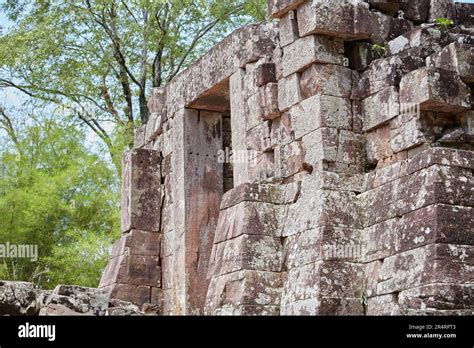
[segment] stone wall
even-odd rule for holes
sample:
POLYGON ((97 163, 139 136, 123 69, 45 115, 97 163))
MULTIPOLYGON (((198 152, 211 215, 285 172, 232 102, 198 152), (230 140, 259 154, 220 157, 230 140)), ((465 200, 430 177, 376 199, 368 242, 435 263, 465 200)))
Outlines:
POLYGON ((473 82, 474 5, 454 4, 447 0, 388 1, 292 0, 269 0, 268 9, 276 24, 249 25, 233 33, 167 85, 154 90, 149 103, 150 121, 136 132, 135 149, 124 155, 122 199, 122 238, 117 243, 100 285, 114 298, 157 306, 164 315, 193 314, 291 315, 472 314, 474 307, 474 211, 474 119, 472 93, 473 82), (455 26, 447 28, 429 22, 441 17, 452 18, 455 26), (221 158, 232 150, 232 164, 221 158))

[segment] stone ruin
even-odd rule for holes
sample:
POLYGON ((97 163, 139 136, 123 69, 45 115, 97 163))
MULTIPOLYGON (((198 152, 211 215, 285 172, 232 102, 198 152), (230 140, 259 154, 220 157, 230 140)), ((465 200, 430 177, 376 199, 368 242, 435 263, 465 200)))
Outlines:
POLYGON ((153 90, 149 103, 151 120, 136 132, 135 147, 123 157, 122 237, 116 244, 100 285, 112 298, 156 306, 162 315, 343 315, 472 314, 474 309, 474 118, 472 92, 474 84, 474 5, 453 3, 448 0, 391 1, 333 0, 268 0, 268 10, 275 23, 246 26, 230 35, 167 85, 153 90), (453 19, 453 26, 443 24, 438 18, 453 19))

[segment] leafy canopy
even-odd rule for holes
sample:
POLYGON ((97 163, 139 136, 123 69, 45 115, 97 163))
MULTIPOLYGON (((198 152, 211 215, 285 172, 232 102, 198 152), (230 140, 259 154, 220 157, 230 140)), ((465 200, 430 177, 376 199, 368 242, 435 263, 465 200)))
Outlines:
POLYGON ((0 35, 0 87, 16 88, 27 94, 36 101, 60 106, 65 115, 77 117, 101 138, 108 148, 118 169, 123 145, 132 143, 133 130, 138 125, 147 121, 149 116, 146 104, 151 88, 162 86, 228 33, 246 23, 263 20, 266 0, 71 0, 5 0, 2 8, 14 24, 0 35), (125 141, 118 140, 111 133, 124 137, 125 141))
POLYGON ((0 244, 38 245, 39 258, 37 262, 33 262, 29 259, 13 258, 0 259, 0 279, 8 279, 32 281, 48 288, 60 283, 71 283, 86 286, 97 286, 100 276, 109 256, 108 250, 111 243, 118 235, 118 184, 113 168, 97 154, 91 154, 86 144, 85 132, 68 124, 62 124, 50 119, 43 119, 21 125, 2 111, 0 118, 0 133, 3 137, 8 128, 9 137, 0 144, 0 244), (13 125, 10 130, 8 124, 13 125))

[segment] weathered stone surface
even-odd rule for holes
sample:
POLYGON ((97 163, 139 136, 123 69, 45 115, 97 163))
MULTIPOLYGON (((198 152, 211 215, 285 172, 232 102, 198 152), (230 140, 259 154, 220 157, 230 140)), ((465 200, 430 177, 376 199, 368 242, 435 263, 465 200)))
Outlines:
POLYGON ((305 170, 303 159, 303 153, 301 141, 295 141, 286 145, 282 145, 275 148, 275 176, 278 178, 287 178, 293 175, 301 172, 305 170))
POLYGON ((432 26, 427 26, 414 29, 388 42, 388 55, 415 56, 421 58, 425 58, 434 53, 440 50, 445 46, 449 44, 452 40, 447 32, 438 29, 432 26))
POLYGON ((296 17, 296 11, 291 14, 286 14, 280 19, 279 24, 279 35, 280 39, 281 47, 287 46, 295 41, 299 38, 298 25, 296 17))
POLYGON ((276 18, 279 18, 290 11, 295 9, 305 1, 306 0, 269 0, 268 3, 268 12, 269 16, 276 18))
POLYGON ((280 113, 278 105, 278 83, 269 83, 264 86, 260 88, 260 99, 262 114, 262 120, 272 120, 280 116, 280 113))
POLYGON ((352 98, 360 99, 364 99, 386 88, 394 86, 398 86, 402 77, 409 72, 417 69, 425 65, 425 63, 423 59, 416 57, 401 57, 395 56, 393 57, 385 58, 374 60, 370 65, 369 70, 363 73, 353 91, 352 98))
POLYGON ((302 100, 302 96, 300 88, 300 74, 296 73, 284 78, 279 80, 278 85, 278 104, 280 111, 284 112, 290 109, 290 107, 298 103, 302 100))
POLYGON ((275 32, 271 24, 265 25, 250 25, 238 30, 227 37, 212 49, 204 56, 178 75, 166 86, 167 102, 167 109, 168 115, 173 115, 179 110, 188 105, 217 84, 227 79, 239 69, 249 63, 258 61, 261 57, 272 56, 275 39, 275 32), (244 41, 246 43, 245 47, 241 46, 244 41))
POLYGON ((322 36, 311 35, 302 38, 283 48, 283 61, 282 59, 283 75, 286 77, 297 72, 300 72, 313 63, 319 63, 342 64, 342 56, 344 52, 344 48, 342 40, 329 38, 322 36))
POLYGON ((305 100, 299 104, 291 108, 290 112, 291 118, 291 122, 295 138, 299 139, 311 132, 323 127, 350 130, 352 123, 351 106, 348 99, 323 95, 316 95, 305 100))
POLYGON ((252 201, 244 201, 221 212, 214 239, 214 243, 218 243, 238 237, 242 235, 254 235, 281 236, 281 231, 282 215, 284 210, 284 206, 276 206, 272 204, 252 201))
POLYGON ((272 237, 253 235, 241 235, 241 236, 225 241, 214 246, 210 260, 209 269, 208 273, 209 277, 221 275, 246 269, 264 271, 268 271, 277 272, 281 271, 282 261, 281 243, 279 239, 272 237))
POLYGON ((370 6, 390 16, 394 16, 401 8, 404 1, 398 0, 370 0, 368 1, 370 5, 370 6))
POLYGON ((339 65, 327 64, 313 64, 301 74, 300 84, 303 98, 307 98, 316 95, 325 95, 348 98, 351 96, 352 86, 352 74, 351 70, 339 65))
POLYGON ((0 281, 0 315, 33 315, 37 313, 39 306, 36 299, 37 293, 37 288, 33 283, 20 282, 0 281))
POLYGON ((447 244, 435 244, 425 246, 390 257, 385 260, 381 268, 379 282, 377 286, 377 294, 384 294, 406 290, 411 288, 434 283, 447 283, 458 284, 463 283, 464 279, 472 279, 474 272, 472 253, 473 246, 462 246, 447 244))
POLYGON ((403 19, 393 18, 382 13, 369 11, 369 7, 365 2, 358 1, 311 0, 307 2, 298 8, 298 22, 300 35, 303 36, 310 34, 327 35, 343 38, 345 40, 366 40, 370 39, 374 42, 381 44, 411 29, 410 23, 403 19))
POLYGON ((232 207, 242 202, 255 202, 268 203, 278 205, 282 205, 292 203, 296 200, 300 187, 299 183, 292 183, 285 185, 281 185, 257 183, 247 183, 236 187, 232 190, 227 192, 223 197, 221 205, 222 210, 232 207))
POLYGON ((279 306, 280 302, 281 289, 283 284, 280 273, 250 270, 242 270, 244 271, 235 272, 220 276, 212 279, 209 290, 209 295, 210 301, 207 302, 205 313, 210 315, 235 314, 235 310, 242 306, 279 306))
POLYGON ((422 23, 428 21, 431 2, 431 0, 420 0, 418 1, 406 1, 402 2, 402 9, 404 13, 404 17, 417 23, 422 23))
POLYGON ((367 98, 363 102, 363 129, 367 131, 373 129, 398 116, 400 110, 399 95, 395 87, 389 87, 367 98))
POLYGON ((259 87, 265 85, 269 83, 273 83, 277 82, 276 75, 276 67, 274 63, 267 62, 263 62, 265 63, 257 64, 255 73, 256 75, 256 85, 259 87))
POLYGON ((399 304, 403 312, 409 309, 425 310, 429 309, 444 310, 471 309, 471 311, 474 304, 474 288, 469 284, 464 285, 458 284, 433 284, 402 291, 399 295, 399 304))
POLYGON ((122 231, 125 232, 134 229, 149 231, 158 231, 160 223, 161 191, 161 182, 159 165, 160 163, 157 151, 150 151, 142 149, 134 149, 125 155, 123 161, 122 188, 122 231))
POLYGON ((420 105, 421 110, 451 113, 458 113, 466 110, 471 107, 471 94, 469 89, 460 79, 455 73, 439 69, 425 67, 412 72, 404 76, 400 83, 400 102, 409 105, 420 105))
POLYGON ((442 50, 427 58, 427 66, 439 68, 456 72, 465 83, 474 83, 474 46, 455 42, 449 45, 442 50))

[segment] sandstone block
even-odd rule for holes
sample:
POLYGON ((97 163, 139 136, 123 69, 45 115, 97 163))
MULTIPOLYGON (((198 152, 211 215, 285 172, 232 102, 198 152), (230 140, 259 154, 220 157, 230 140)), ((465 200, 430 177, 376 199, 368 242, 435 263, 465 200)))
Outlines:
POLYGON ((125 154, 123 161, 122 192, 122 199, 121 203, 122 211, 122 231, 125 232, 134 229, 154 232, 158 232, 160 224, 161 194, 160 161, 157 151, 152 151, 140 149, 135 149, 125 154))
POLYGON ((344 1, 322 0, 312 0, 306 2, 298 8, 298 23, 300 35, 303 36, 314 34, 334 36, 343 38, 347 40, 360 39, 368 39, 371 33, 363 32, 359 33, 356 27, 356 17, 362 21, 366 21, 370 15, 368 7, 362 6, 365 4, 355 4, 344 1), (365 18, 358 17, 362 10, 363 7, 365 18))
POLYGON ((281 205, 293 203, 299 191, 299 183, 280 184, 246 183, 236 187, 224 194, 221 205, 221 210, 223 210, 236 205, 242 202, 255 202, 270 203, 278 205, 281 205))
POLYGON ((272 237, 257 235, 242 235, 240 236, 214 245, 210 259, 208 276, 209 278, 245 269, 252 270, 280 272, 282 265, 282 248, 280 240, 272 237))
POLYGON ((269 83, 264 86, 260 87, 259 94, 260 92, 260 98, 262 113, 262 120, 272 120, 280 116, 280 113, 278 105, 278 83, 269 83))
POLYGON ((302 100, 302 96, 300 88, 300 74, 296 73, 284 78, 280 79, 278 83, 278 104, 280 111, 284 112, 290 109, 290 107, 298 103, 302 100))
POLYGON ((280 302, 281 289, 283 285, 280 273, 249 270, 243 271, 235 272, 214 278, 211 281, 207 297, 205 312, 208 315, 218 315, 227 312, 232 312, 242 306, 253 306, 257 307, 270 306, 278 306, 280 302))
POLYGON ((402 311, 410 309, 421 310, 425 311, 430 309, 441 310, 472 309, 474 305, 474 288, 468 284, 467 285, 455 284, 432 284, 404 291, 402 291, 399 296, 399 301, 402 311))
POLYGON ((448 113, 459 113, 470 108, 471 104, 470 90, 455 73, 433 68, 425 67, 412 72, 403 77, 400 84, 400 102, 409 105, 420 105, 421 111, 432 111, 448 113))
POLYGON ((458 74, 465 83, 474 83, 474 46, 455 42, 444 48, 440 51, 429 57, 426 60, 428 66, 452 71, 458 74))
POLYGON ((303 98, 307 98, 316 95, 325 95, 348 98, 351 96, 352 86, 352 71, 349 69, 342 66, 330 64, 313 64, 301 74, 300 84, 303 98))
POLYGON ((269 1, 268 2, 268 12, 269 16, 275 18, 279 18, 286 14, 287 13, 292 10, 294 10, 306 0, 271 0, 269 1))
POLYGON ((284 113, 278 118, 274 119, 271 126, 270 135, 270 144, 272 148, 274 148, 279 145, 282 145, 290 143, 294 140, 294 136, 291 124, 291 115, 288 113, 284 113))
POLYGON ((375 60, 370 64, 370 68, 362 74, 361 78, 354 89, 352 97, 358 99, 363 99, 380 91, 388 87, 394 86, 398 86, 402 77, 409 72, 417 69, 425 65, 425 63, 423 59, 415 57, 402 57, 394 56, 375 60))
POLYGON ((295 141, 286 145, 282 145, 275 148, 275 173, 276 177, 285 178, 289 177, 304 170, 302 149, 300 141, 295 141))
POLYGON ((380 272, 379 283, 377 287, 377 294, 381 295, 434 283, 445 283, 460 284, 466 279, 471 279, 474 275, 472 247, 468 246, 459 246, 448 244, 433 244, 402 253, 385 259, 380 272))
POLYGON ((302 38, 283 48, 283 59, 282 63, 283 69, 283 75, 286 77, 297 72, 300 72, 313 63, 319 63, 342 64, 342 56, 344 52, 344 46, 342 40, 329 38, 322 36, 311 35, 302 38))
POLYGON ((281 18, 279 22, 279 26, 280 42, 282 47, 287 46, 295 41, 299 38, 298 26, 295 13, 292 14, 294 15, 286 14, 281 18))
POLYGON ((255 73, 256 75, 256 86, 260 87, 269 83, 273 83, 277 82, 276 75, 276 68, 275 63, 266 62, 262 62, 264 63, 257 64, 255 73))
POLYGON ((245 201, 222 211, 219 217, 219 221, 217 225, 214 243, 219 243, 244 235, 251 235, 272 236, 277 237, 281 235, 282 212, 284 208, 267 203, 245 201))
POLYGON ((290 113, 292 127, 294 131, 294 135, 296 139, 300 139, 309 133, 322 127, 326 127, 350 130, 352 125, 351 108, 350 101, 344 98, 322 95, 317 95, 307 99, 291 108, 290 113))
POLYGON ((388 87, 373 95, 367 98, 363 102, 363 129, 367 131, 376 128, 397 116, 399 113, 400 108, 399 103, 399 93, 395 87, 388 87))
POLYGON ((387 54, 390 56, 396 55, 405 56, 416 56, 421 58, 425 58, 434 53, 440 50, 445 46, 449 44, 452 40, 447 32, 441 31, 435 27, 429 26, 428 27, 416 28, 399 36, 388 42, 388 50, 387 54))
POLYGON ((403 1, 399 0, 368 0, 369 4, 374 8, 390 16, 394 16, 401 9, 403 1))

